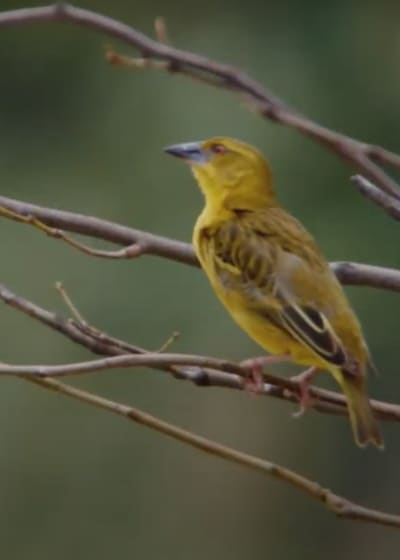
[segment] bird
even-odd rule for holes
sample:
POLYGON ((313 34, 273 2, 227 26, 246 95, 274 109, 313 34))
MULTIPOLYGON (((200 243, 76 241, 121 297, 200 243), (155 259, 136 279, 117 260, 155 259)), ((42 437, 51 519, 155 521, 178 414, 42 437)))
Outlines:
MULTIPOLYGON (((298 220, 281 206, 278 200, 269 163, 256 148, 233 138, 214 137, 204 141, 180 143, 168 146, 163 151, 188 163, 205 199, 205 205, 196 222, 193 233, 193 245, 200 264, 217 296, 239 326, 271 356, 271 361, 287 360, 308 368, 300 376, 300 402, 308 404, 309 386, 311 379, 322 370, 331 373, 345 395, 352 429, 356 444, 361 447, 371 444, 383 449, 384 442, 367 395, 366 376, 370 355, 360 324, 340 284, 313 237, 298 220)), ((259 379, 262 363, 254 359, 253 366, 255 380, 259 379)))

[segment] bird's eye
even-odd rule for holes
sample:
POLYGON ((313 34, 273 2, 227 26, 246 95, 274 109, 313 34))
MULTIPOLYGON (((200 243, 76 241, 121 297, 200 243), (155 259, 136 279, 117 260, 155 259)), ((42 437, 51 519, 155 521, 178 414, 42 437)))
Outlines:
POLYGON ((221 144, 213 144, 211 147, 211 151, 216 154, 223 154, 227 152, 227 148, 223 145, 221 144))

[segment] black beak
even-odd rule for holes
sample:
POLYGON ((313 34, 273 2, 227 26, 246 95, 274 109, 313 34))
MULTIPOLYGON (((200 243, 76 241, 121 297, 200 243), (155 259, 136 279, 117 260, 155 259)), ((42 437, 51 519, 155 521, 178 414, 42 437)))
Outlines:
POLYGON ((208 159, 208 155, 202 150, 201 146, 201 142, 191 142, 189 143, 185 143, 172 145, 165 148, 164 149, 165 152, 176 157, 186 160, 189 163, 198 164, 202 164, 206 163, 208 159))

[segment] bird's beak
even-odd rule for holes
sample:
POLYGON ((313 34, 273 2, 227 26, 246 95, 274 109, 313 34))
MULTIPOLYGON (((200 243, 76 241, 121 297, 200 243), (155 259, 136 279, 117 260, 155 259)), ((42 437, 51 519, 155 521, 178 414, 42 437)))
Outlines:
POLYGON ((207 162, 209 158, 209 154, 201 149, 201 142, 191 142, 189 143, 185 143, 172 145, 165 148, 164 147, 164 151, 169 154, 187 161, 187 163, 192 164, 201 165, 207 162))

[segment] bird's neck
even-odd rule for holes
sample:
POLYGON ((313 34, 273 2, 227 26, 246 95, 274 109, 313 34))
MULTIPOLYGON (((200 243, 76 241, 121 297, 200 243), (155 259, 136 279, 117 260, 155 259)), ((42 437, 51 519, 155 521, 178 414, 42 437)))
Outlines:
POLYGON ((214 198, 211 200, 207 200, 203 209, 198 219, 197 223, 200 228, 205 228, 218 225, 230 220, 234 218, 234 213, 233 209, 227 208, 222 202, 224 201, 219 201, 214 198))
POLYGON ((238 189, 235 193, 229 192, 224 192, 214 193, 209 197, 205 192, 205 205, 201 215, 203 219, 204 223, 211 224, 221 223, 235 218, 242 212, 255 212, 279 206, 275 196, 260 195, 260 193, 242 192, 238 189))

